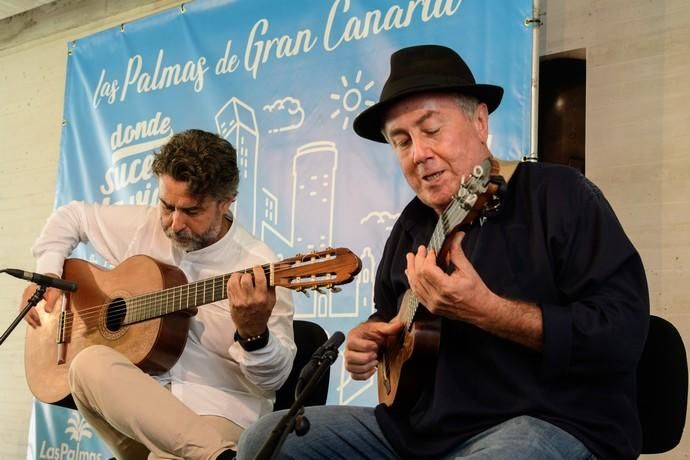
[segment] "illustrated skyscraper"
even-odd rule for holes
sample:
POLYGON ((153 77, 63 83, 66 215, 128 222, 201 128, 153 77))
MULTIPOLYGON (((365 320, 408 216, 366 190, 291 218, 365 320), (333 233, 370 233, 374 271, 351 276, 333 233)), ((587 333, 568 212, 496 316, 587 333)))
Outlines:
POLYGON ((260 137, 254 109, 240 100, 236 97, 232 97, 217 113, 215 117, 218 133, 234 145, 237 151, 237 159, 240 176, 239 193, 234 205, 234 212, 244 222, 251 223, 251 232, 256 234, 256 208, 259 143, 260 137))

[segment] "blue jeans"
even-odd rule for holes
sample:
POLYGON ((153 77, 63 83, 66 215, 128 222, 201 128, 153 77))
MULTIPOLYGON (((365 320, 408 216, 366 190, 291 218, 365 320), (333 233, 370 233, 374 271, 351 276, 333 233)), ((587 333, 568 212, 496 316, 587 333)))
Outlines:
MULTIPOLYGON (((385 438, 375 418, 373 408, 345 406, 318 406, 306 408, 305 413, 312 426, 307 434, 301 437, 291 433, 286 439, 277 458, 301 460, 334 459, 367 459, 396 460, 400 458, 385 438)), ((558 459, 579 460, 590 460, 595 458, 578 439, 559 428, 542 420, 527 416, 520 416, 493 427, 466 441, 444 456, 443 460, 459 459, 554 460, 558 459)), ((264 416, 242 434, 239 443, 238 460, 253 460, 286 412, 282 411, 264 416)))

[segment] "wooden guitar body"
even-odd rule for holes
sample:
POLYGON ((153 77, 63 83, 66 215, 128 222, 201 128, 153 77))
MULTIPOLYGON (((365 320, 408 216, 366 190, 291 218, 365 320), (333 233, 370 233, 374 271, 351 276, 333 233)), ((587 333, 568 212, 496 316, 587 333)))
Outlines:
POLYGON ((92 345, 104 345, 116 349, 142 369, 153 374, 164 372, 176 362, 184 349, 190 323, 190 313, 183 311, 122 327, 115 327, 121 314, 117 300, 168 288, 186 283, 186 277, 179 269, 158 262, 146 256, 133 256, 109 271, 80 259, 69 259, 65 262, 63 278, 77 281, 78 291, 64 294, 65 309, 70 313, 65 326, 64 358, 59 359, 57 339, 60 317, 59 301, 52 313, 46 313, 43 308, 37 308, 42 325, 35 329, 28 326, 25 345, 25 369, 28 385, 36 398, 47 403, 58 403, 70 397, 67 374, 71 362, 81 350, 92 345))
MULTIPOLYGON (((378 396, 379 402, 398 409, 406 409, 413 405, 416 400, 413 395, 421 395, 424 384, 428 383, 435 370, 440 344, 441 318, 430 313, 421 306, 416 312, 415 318, 409 329, 405 328, 400 334, 388 338, 381 351, 378 367, 378 396), (398 394, 409 396, 405 398, 397 398, 398 394)), ((405 324, 409 323, 406 310, 402 308, 394 320, 405 324)), ((410 302, 409 297, 413 295, 408 289, 403 298, 402 303, 410 302)))

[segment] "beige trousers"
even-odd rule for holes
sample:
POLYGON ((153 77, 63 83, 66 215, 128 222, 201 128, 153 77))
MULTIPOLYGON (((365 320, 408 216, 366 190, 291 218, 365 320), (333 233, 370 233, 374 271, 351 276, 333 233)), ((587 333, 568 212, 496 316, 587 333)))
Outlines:
POLYGON ((199 460, 214 459, 225 449, 236 449, 236 445, 243 428, 225 418, 216 416, 200 416, 191 410, 154 379, 139 369, 120 353, 106 346, 96 345, 82 350, 72 362, 69 371, 69 379, 72 395, 79 411, 109 446, 118 460, 161 459, 199 460))

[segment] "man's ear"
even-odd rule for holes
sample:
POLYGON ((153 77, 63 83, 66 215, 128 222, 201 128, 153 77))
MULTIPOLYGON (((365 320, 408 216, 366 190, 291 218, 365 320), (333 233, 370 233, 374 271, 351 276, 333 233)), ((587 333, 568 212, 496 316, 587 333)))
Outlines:
POLYGON ((489 127, 489 114, 487 105, 484 103, 479 103, 476 108, 474 117, 473 122, 478 134, 482 140, 485 145, 488 141, 489 127))

